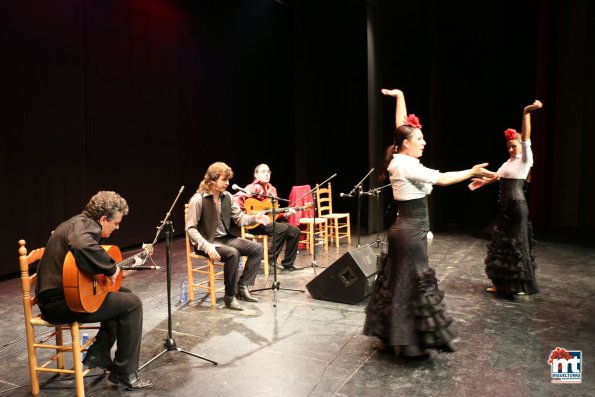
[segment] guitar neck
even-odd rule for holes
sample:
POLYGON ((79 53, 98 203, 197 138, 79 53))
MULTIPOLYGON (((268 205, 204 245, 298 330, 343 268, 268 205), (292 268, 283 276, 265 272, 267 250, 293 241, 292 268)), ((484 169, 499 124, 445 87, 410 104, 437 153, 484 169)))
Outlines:
POLYGON ((136 255, 135 255, 120 262, 115 265, 119 267, 121 267, 119 268, 126 266, 130 265, 130 264, 135 262, 136 255))
MULTIPOLYGON (((289 211, 290 209, 294 209, 296 211, 302 211, 306 209, 308 207, 288 207, 284 208, 278 208, 274 210, 275 213, 277 214, 281 213, 285 213, 289 211)), ((265 213, 269 214, 273 212, 274 211, 271 208, 270 210, 266 210, 265 213)))
POLYGON ((142 258, 142 256, 144 253, 145 252, 140 252, 142 253, 137 254, 122 261, 116 264, 116 266, 118 266, 120 268, 128 266, 136 261, 137 257, 142 258))

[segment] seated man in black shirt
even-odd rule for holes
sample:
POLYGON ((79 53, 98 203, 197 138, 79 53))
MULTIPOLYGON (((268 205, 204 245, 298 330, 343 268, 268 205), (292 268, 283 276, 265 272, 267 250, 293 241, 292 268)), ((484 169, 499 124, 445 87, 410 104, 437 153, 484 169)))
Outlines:
POLYGON ((76 321, 84 323, 101 322, 101 327, 97 334, 95 343, 89 348, 83 363, 89 367, 97 367, 110 370, 109 381, 130 390, 148 389, 154 385, 150 380, 141 379, 138 374, 143 315, 142 301, 129 290, 124 288, 107 293, 100 307, 93 313, 71 311, 66 302, 63 284, 63 269, 66 256, 71 251, 78 269, 92 275, 106 275, 114 284, 121 270, 100 245, 101 239, 109 237, 114 230, 119 229, 123 216, 127 214, 129 209, 125 200, 115 192, 101 191, 92 197, 83 212, 60 224, 51 235, 37 270, 37 283, 36 287, 38 304, 45 320, 50 322, 65 323, 76 321), (110 354, 111 348, 117 340, 117 348, 113 361, 110 354))

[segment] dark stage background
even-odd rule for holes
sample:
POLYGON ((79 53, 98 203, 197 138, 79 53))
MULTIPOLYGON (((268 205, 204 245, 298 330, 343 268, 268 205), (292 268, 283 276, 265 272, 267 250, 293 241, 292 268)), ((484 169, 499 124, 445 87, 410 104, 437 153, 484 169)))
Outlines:
MULTIPOLYGON (((539 237, 569 240, 594 245, 595 216, 594 165, 595 7, 589 0, 565 1, 544 0, 483 2, 468 6, 465 2, 373 0, 178 0, 7 0, 0 2, 0 154, 3 227, 0 232, 0 277, 17 272, 17 239, 26 238, 30 247, 43 246, 52 229, 61 221, 81 211, 91 195, 100 190, 116 190, 128 200, 132 211, 109 242, 128 248, 150 241, 181 186, 187 187, 172 216, 176 235, 183 235, 183 204, 192 195, 210 162, 225 161, 236 171, 232 183, 250 183, 254 166, 266 161, 273 171, 272 181, 284 197, 293 185, 314 184, 337 172, 332 181, 336 211, 350 211, 356 219, 356 201, 337 197, 339 192, 347 192, 373 167, 380 169, 384 148, 392 139, 394 102, 378 94, 381 87, 404 89, 409 112, 420 116, 428 144, 422 163, 444 171, 461 169, 486 160, 496 170, 507 157, 502 132, 509 127, 520 129, 522 108, 539 97, 545 108, 533 115, 535 163, 529 195, 531 215, 539 237)), ((497 213, 497 186, 491 186, 472 193, 463 184, 444 188, 436 187, 430 201, 433 229, 457 227, 480 232, 497 213)), ((374 232, 376 223, 387 224, 390 192, 386 190, 378 212, 373 202, 363 198, 363 232, 374 232)), ((363 186, 381 186, 374 174, 363 186)))

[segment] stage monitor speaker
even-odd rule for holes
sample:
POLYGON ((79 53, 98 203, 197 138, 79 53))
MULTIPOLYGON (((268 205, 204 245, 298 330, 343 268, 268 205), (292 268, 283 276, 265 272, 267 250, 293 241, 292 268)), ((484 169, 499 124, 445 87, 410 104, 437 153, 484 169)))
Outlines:
POLYGON ((372 293, 377 271, 377 256, 368 245, 365 245, 350 251, 346 253, 306 285, 311 296, 315 299, 333 301, 343 303, 355 304, 372 293))

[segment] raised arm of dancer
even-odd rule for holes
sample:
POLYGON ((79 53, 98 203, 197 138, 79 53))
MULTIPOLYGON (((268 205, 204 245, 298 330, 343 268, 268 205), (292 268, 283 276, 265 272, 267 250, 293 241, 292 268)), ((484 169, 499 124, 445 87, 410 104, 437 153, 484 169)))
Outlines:
POLYGON ((393 97, 396 99, 395 120, 395 128, 397 129, 404 124, 407 114, 406 104, 403 92, 397 89, 382 89, 381 92, 384 95, 393 97))
POLYGON ((525 107, 523 113, 522 130, 521 137, 522 141, 526 141, 530 139, 531 131, 531 120, 530 113, 536 109, 540 109, 543 105, 539 100, 535 100, 534 103, 525 107))

